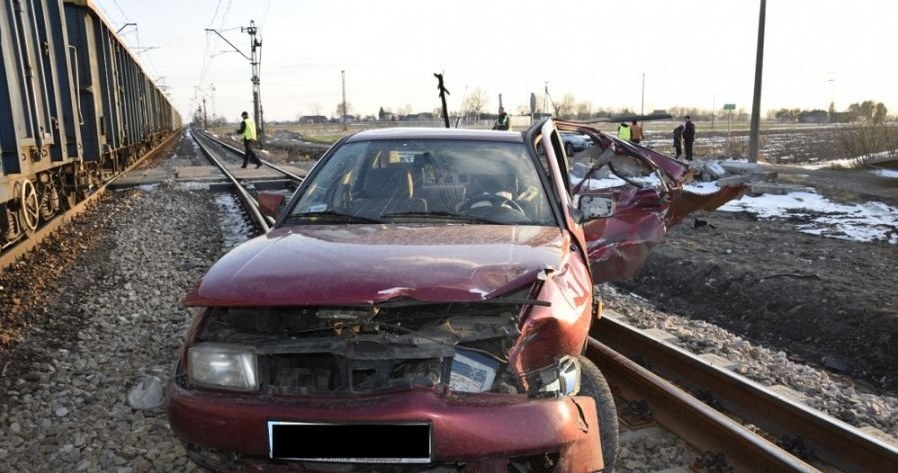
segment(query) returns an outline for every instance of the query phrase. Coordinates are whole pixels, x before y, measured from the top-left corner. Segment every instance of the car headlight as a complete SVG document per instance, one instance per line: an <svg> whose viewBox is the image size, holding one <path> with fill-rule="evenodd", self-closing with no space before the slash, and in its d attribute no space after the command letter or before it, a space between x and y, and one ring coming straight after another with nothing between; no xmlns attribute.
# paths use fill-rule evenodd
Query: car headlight
<svg viewBox="0 0 898 473"><path fill-rule="evenodd" d="M559 359L556 364L537 371L529 376L530 395L540 397L553 396L574 395L578 393L580 388L580 373L581 369L579 361L575 357L565 356Z"/></svg>
<svg viewBox="0 0 898 473"><path fill-rule="evenodd" d="M213 388L240 391L254 391L259 389L259 382L256 355L252 350L244 346L210 343L204 343L193 346L188 350L189 370L189 379L191 384Z"/></svg>

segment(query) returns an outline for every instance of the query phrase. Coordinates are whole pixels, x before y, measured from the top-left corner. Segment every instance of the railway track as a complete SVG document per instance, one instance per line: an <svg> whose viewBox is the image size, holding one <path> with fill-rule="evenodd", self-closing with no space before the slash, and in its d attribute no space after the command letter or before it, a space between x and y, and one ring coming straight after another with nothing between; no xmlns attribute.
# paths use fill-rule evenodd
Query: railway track
<svg viewBox="0 0 898 473"><path fill-rule="evenodd" d="M236 158L243 159L243 151L236 148L200 130L192 129L191 135L203 153L212 164L216 166L225 177L233 188L249 217L259 231L263 233L268 231L273 223L273 220L262 215L259 210L259 204L254 195L256 184L237 176L229 170L227 162L232 161ZM281 181L286 192L292 193L304 177L267 161L261 160L264 166L284 175L287 181ZM222 152L216 152L215 148L225 150Z"/></svg>
<svg viewBox="0 0 898 473"><path fill-rule="evenodd" d="M175 133L135 161L129 166L96 187L91 193L78 203L26 235L27 236L4 248L0 256L0 272L13 265L24 255L35 248L60 228L73 220L96 204L106 193L108 188L114 185L118 179L133 169L137 168L146 162L169 150L170 146L181 136L181 132Z"/></svg>
<svg viewBox="0 0 898 473"><path fill-rule="evenodd" d="M688 443L705 458L715 459L713 465L704 465L704 471L765 471L800 472L809 471L874 472L898 471L898 449L859 430L803 405L734 373L617 320L614 313L606 310L606 315L595 325L587 354L605 373L617 397L622 422L637 427L659 424ZM636 414L620 406L641 406Z"/></svg>

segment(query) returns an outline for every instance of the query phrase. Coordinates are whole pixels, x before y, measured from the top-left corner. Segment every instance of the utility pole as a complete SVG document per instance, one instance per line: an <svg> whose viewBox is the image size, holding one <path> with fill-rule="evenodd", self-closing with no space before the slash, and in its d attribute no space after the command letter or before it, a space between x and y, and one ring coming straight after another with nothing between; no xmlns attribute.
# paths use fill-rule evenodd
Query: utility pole
<svg viewBox="0 0 898 473"><path fill-rule="evenodd" d="M264 142L264 119L263 110L261 102L260 83L260 65L261 57L260 50L262 43L260 39L257 39L258 29L252 19L249 27L241 27L241 32L245 32L250 35L251 43L251 55L248 56L222 35L219 31L209 28L204 30L208 32L213 32L220 37L237 52L250 61L252 73L251 80L253 84L253 96L254 120L257 126L259 146L262 147Z"/></svg>
<svg viewBox="0 0 898 473"><path fill-rule="evenodd" d="M762 75L763 55L765 24L766 0L760 0L760 6L757 51L753 103L752 109L751 124L749 147L749 155L748 159L750 163L757 163L758 159L758 141L760 113L760 104Z"/></svg>
<svg viewBox="0 0 898 473"><path fill-rule="evenodd" d="M262 45L262 41L257 39L257 28L251 19L249 27L241 27L241 32L245 32L249 34L251 39L251 57L252 75L251 79L253 87L254 118L258 128L258 140L261 148L264 142L264 118L260 93L260 49Z"/></svg>
<svg viewBox="0 0 898 473"><path fill-rule="evenodd" d="M216 111L215 93L215 89L214 84L210 84L211 95L212 107L212 113L213 121L215 121Z"/></svg>
<svg viewBox="0 0 898 473"><path fill-rule="evenodd" d="M207 118L207 112L206 99L207 98L203 97L203 128L206 129L208 128L207 123L208 123Z"/></svg>
<svg viewBox="0 0 898 473"><path fill-rule="evenodd" d="M346 106L345 78L345 70L341 70L342 90L342 109L341 118L343 126L343 130L346 131L347 129L346 117L347 113Z"/></svg>
<svg viewBox="0 0 898 473"><path fill-rule="evenodd" d="M640 115L644 115L644 106L645 86L645 74L643 71L642 76L642 81L641 102L641 106Z"/></svg>

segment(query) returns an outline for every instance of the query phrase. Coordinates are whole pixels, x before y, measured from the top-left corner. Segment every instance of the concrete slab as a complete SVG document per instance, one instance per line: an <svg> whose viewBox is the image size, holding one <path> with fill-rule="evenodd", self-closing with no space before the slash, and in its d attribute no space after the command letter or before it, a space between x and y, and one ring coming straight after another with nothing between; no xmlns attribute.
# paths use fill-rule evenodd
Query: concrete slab
<svg viewBox="0 0 898 473"><path fill-rule="evenodd" d="M733 175L717 180L717 185L722 188L729 185L745 184L751 181L752 177L749 175Z"/></svg>
<svg viewBox="0 0 898 473"><path fill-rule="evenodd" d="M174 179L175 176L166 170L155 168L154 169L138 170L133 170L118 178L114 183L112 187L130 187L151 184L156 184L167 179Z"/></svg>
<svg viewBox="0 0 898 473"><path fill-rule="evenodd" d="M702 170L703 175L707 174L712 180L723 178L727 175L727 171L721 166L719 162L713 161L709 161L704 164Z"/></svg>
<svg viewBox="0 0 898 473"><path fill-rule="evenodd" d="M762 172L762 168L756 163L751 163L735 161L720 161L719 163L721 167L729 173L734 174L756 174Z"/></svg>
<svg viewBox="0 0 898 473"><path fill-rule="evenodd" d="M750 185L750 193L755 194L768 194L783 195L795 192L807 192L816 193L813 188L804 186L788 184L763 182L752 182Z"/></svg>
<svg viewBox="0 0 898 473"><path fill-rule="evenodd" d="M207 180L219 180L223 178L219 170L213 166L185 166L175 168L175 177L181 180L194 180L198 181Z"/></svg>

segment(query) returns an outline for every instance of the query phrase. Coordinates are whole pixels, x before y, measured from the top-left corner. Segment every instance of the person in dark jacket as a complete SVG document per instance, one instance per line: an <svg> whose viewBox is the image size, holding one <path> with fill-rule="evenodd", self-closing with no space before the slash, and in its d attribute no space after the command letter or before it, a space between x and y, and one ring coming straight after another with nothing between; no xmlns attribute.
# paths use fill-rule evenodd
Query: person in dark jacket
<svg viewBox="0 0 898 473"><path fill-rule="evenodd" d="M685 158L688 162L693 160L693 145L695 137L695 125L691 121L691 117L687 115L686 118L685 116L686 121L684 125L683 136L682 134L685 148Z"/></svg>
<svg viewBox="0 0 898 473"><path fill-rule="evenodd" d="M682 153L682 139L684 128L683 124L676 126L673 132L673 144L676 154L674 159L678 159Z"/></svg>
<svg viewBox="0 0 898 473"><path fill-rule="evenodd" d="M246 168L249 161L250 160L256 164L256 168L262 167L262 163L255 153L252 144L256 139L256 130L254 122L249 117L248 112L244 111L242 114L242 119L240 127L237 131L238 136L242 137L245 149L244 161L241 167Z"/></svg>
<svg viewBox="0 0 898 473"><path fill-rule="evenodd" d="M505 112L504 108L500 106L498 115L497 120L492 129L497 130L510 130L510 118L506 112Z"/></svg>
<svg viewBox="0 0 898 473"><path fill-rule="evenodd" d="M630 134L631 132L630 141L637 144L639 144L644 138L643 126L639 125L637 120L632 120L630 127Z"/></svg>

